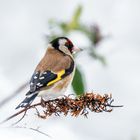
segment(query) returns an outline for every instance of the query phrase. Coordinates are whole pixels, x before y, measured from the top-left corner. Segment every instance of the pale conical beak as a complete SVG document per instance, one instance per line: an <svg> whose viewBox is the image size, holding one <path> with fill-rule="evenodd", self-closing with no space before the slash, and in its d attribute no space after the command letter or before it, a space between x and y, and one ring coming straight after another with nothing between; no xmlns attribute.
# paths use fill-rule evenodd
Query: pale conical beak
<svg viewBox="0 0 140 140"><path fill-rule="evenodd" d="M72 50L72 54L73 52L74 54L79 52L84 50L80 48L79 48L75 46L74 46Z"/></svg>

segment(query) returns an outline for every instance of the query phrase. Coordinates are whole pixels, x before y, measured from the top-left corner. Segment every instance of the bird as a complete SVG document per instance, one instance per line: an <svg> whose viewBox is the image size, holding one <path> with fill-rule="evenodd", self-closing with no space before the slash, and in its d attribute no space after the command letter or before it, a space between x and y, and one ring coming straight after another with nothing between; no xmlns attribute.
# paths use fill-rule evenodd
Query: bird
<svg viewBox="0 0 140 140"><path fill-rule="evenodd" d="M75 71L75 63L74 59L73 54L83 50L78 47L74 46L70 39L69 39L66 37L58 37L48 43L48 46L44 56L36 67L29 83L30 87L28 93L27 91L25 99L16 107L16 109L21 108L26 108L30 106L36 97L41 97L41 100L45 101L48 100L56 98L60 96L64 95L65 92L67 88L71 83L73 79Z"/></svg>

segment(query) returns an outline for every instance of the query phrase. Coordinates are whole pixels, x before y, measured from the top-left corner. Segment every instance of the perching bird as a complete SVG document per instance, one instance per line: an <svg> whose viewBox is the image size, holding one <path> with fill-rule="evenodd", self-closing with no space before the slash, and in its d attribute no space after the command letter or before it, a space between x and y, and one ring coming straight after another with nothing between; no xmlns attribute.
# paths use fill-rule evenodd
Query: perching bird
<svg viewBox="0 0 140 140"><path fill-rule="evenodd" d="M44 100L46 100L58 97L64 94L69 84L72 82L75 70L75 66L74 59L72 55L75 52L77 52L81 50L79 48L74 46L73 44L68 38L64 37L60 37L55 39L48 44L48 47L46 52L44 56L37 66L31 78L30 83L30 89L26 94L26 98L15 108L17 109L21 107L26 107L30 106L30 105L37 96L42 96L40 97Z"/></svg>

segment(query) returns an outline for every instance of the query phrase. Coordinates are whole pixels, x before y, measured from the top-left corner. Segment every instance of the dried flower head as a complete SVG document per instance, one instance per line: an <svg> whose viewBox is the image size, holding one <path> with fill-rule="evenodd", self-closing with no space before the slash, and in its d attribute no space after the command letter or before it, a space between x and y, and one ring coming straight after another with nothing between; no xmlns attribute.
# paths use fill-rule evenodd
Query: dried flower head
<svg viewBox="0 0 140 140"><path fill-rule="evenodd" d="M98 94L91 93L87 93L78 97L72 96L71 95L67 96L63 96L59 98L57 98L53 100L49 100L47 101L41 100L41 102L39 103L34 104L23 109L9 117L2 122L1 123L1 124L8 121L22 113L24 113L24 114L21 119L16 122L15 124L16 124L22 120L25 116L28 110L32 109L30 108L35 108L37 113L38 117L45 119L52 115L59 116L62 114L66 116L69 114L72 116L76 117L80 115L87 117L89 111L98 113L101 112L111 112L114 107L122 107L122 105L118 106L116 106L112 105L113 100L114 101L111 94L104 94L103 96ZM43 114L39 113L42 111L37 109L37 106L40 106L43 110Z"/></svg>
<svg viewBox="0 0 140 140"><path fill-rule="evenodd" d="M77 117L79 115L84 115L86 118L89 112L89 111L98 113L101 112L111 112L113 107L121 107L119 106L113 106L111 105L113 101L111 93L110 95L106 94L102 96L98 94L88 93L85 94L79 97L73 98L70 97L72 96L63 96L63 97L52 100L47 101L43 101L41 104L44 110L42 115L41 116L39 112L38 115L38 116L45 119L46 118L53 115L60 116L60 114L64 114L65 116L69 114L72 116Z"/></svg>

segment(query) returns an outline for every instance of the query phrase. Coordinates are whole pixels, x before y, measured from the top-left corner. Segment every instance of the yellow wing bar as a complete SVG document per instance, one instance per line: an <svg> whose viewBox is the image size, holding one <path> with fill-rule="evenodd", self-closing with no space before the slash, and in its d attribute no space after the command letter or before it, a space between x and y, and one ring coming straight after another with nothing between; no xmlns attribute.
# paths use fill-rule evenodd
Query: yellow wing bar
<svg viewBox="0 0 140 140"><path fill-rule="evenodd" d="M66 74L65 73L65 70L62 70L57 73L57 78L51 81L46 85L49 86L53 84L62 79L62 75Z"/></svg>

